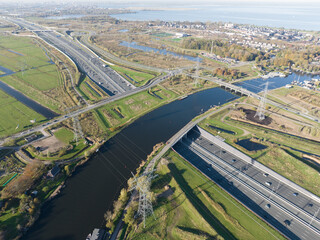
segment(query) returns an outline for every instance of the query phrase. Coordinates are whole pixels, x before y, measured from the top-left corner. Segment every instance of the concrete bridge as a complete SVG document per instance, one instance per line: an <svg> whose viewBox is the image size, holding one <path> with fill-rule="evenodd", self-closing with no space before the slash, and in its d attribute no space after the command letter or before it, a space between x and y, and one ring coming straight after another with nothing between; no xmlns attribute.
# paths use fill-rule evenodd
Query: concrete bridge
<svg viewBox="0 0 320 240"><path fill-rule="evenodd" d="M234 91L235 93L239 93L242 95L254 97L260 99L260 97L259 95L239 86L237 86L233 84L229 83L217 78L198 77L192 74L185 74L187 75L194 78L197 78L210 81L215 83L221 87L223 87L227 90Z"/></svg>
<svg viewBox="0 0 320 240"><path fill-rule="evenodd" d="M210 81L215 83L221 87L225 88L227 90L234 91L235 93L239 93L242 95L252 97L261 100L262 97L260 95L250 91L240 86L237 86L233 84L223 81L217 78L198 77L200 79L202 79ZM287 105L281 104L275 101L266 98L266 103L278 108L283 109L289 112L299 115L308 119L315 122L320 123L320 118L315 117L304 113L294 108L290 107ZM187 75L195 78L198 76L196 76L192 74L185 74Z"/></svg>
<svg viewBox="0 0 320 240"><path fill-rule="evenodd" d="M29 30L32 32L36 32L34 33L41 32L53 32L53 30L43 29L33 29L35 30Z"/></svg>

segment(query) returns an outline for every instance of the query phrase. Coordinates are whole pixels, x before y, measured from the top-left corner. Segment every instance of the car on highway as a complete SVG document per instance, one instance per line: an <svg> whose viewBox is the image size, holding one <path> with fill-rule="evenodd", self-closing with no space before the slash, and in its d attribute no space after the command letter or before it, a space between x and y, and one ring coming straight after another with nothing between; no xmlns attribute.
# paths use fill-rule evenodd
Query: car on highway
<svg viewBox="0 0 320 240"><path fill-rule="evenodd" d="M298 194L299 193L295 192L294 191L293 196L298 196Z"/></svg>
<svg viewBox="0 0 320 240"><path fill-rule="evenodd" d="M264 178L265 177L268 177L270 175L267 173L263 173Z"/></svg>
<svg viewBox="0 0 320 240"><path fill-rule="evenodd" d="M271 205L272 204L267 204L266 203L265 208L270 209Z"/></svg>
<svg viewBox="0 0 320 240"><path fill-rule="evenodd" d="M270 182L265 182L265 183L267 186L271 186L273 184Z"/></svg>
<svg viewBox="0 0 320 240"><path fill-rule="evenodd" d="M291 223L291 221L289 220L285 220L284 222L287 227L289 227Z"/></svg>

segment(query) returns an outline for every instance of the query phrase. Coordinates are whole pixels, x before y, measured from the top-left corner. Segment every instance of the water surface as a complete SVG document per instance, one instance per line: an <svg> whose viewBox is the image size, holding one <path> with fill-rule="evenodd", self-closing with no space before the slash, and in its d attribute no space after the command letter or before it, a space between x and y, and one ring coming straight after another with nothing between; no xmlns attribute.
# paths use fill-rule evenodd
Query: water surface
<svg viewBox="0 0 320 240"><path fill-rule="evenodd" d="M2 90L9 95L13 97L28 107L32 109L36 112L40 114L49 119L59 116L58 114L45 107L41 105L35 101L29 98L23 94L16 90L12 88L0 80L0 89Z"/></svg>
<svg viewBox="0 0 320 240"><path fill-rule="evenodd" d="M136 49L141 50L145 52L154 52L163 55L171 55L176 57L183 58L188 60L197 62L198 60L198 58L197 57L193 57L188 55L180 54L170 51L165 50L167 49L161 49L145 46L140 45L135 42L131 42L123 41L119 44L122 46L124 46ZM201 60L203 59L199 58L199 62L203 61Z"/></svg>
<svg viewBox="0 0 320 240"><path fill-rule="evenodd" d="M97 154L90 159L86 164L78 168L73 176L67 181L66 186L58 197L44 206L39 219L34 225L23 239L26 240L74 240L85 239L88 233L97 227L103 227L103 216L106 211L111 208L114 200L118 195L121 188L135 170L143 159L151 152L154 145L160 142L165 142L202 111L205 111L213 105L217 105L222 104L236 97L232 94L220 88L214 88L193 94L185 99L176 101L155 110L142 117L130 125L106 143ZM261 91L264 87L259 85L265 80L259 79L242 82L242 85L248 84L256 91ZM299 76L294 74L286 78L280 78L272 79L272 81L277 82L276 86L283 86ZM302 76L301 80L305 78L310 80L311 76Z"/></svg>
<svg viewBox="0 0 320 240"><path fill-rule="evenodd" d="M59 239L78 240L85 239L88 233L97 227L101 227L103 220L103 216L107 209L111 209L114 198L116 198L122 186L135 170L143 159L151 152L154 145L160 142L165 142L178 131L194 117L202 111L206 111L212 105L217 105L225 102L234 95L219 88L214 89L206 90L192 95L183 100L178 100L155 110L139 119L107 142L95 156L83 166L77 169L75 174L67 181L66 187L57 198L45 205L39 219L23 239L28 240L61 240Z"/></svg>
<svg viewBox="0 0 320 240"><path fill-rule="evenodd" d="M320 9L320 2L308 3L260 3L260 1L245 3L233 2L228 1L214 4L202 3L204 4L178 4L166 6L167 10L155 11L137 11L134 13L116 14L111 16L124 20L150 21L154 20L171 21L208 22L206 21L217 22L228 22L244 24L251 24L261 26L278 27L282 27L290 29L320 30L320 17L319 13ZM154 8L162 8L164 6L155 5ZM142 6L150 9L150 6Z"/></svg>

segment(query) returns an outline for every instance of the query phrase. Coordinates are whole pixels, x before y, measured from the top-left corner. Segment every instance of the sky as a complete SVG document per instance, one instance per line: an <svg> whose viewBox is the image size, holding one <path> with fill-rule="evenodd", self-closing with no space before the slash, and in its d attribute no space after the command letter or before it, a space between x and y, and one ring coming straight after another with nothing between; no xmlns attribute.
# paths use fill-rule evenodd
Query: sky
<svg viewBox="0 0 320 240"><path fill-rule="evenodd" d="M92 3L147 3L151 3L153 4L157 2L162 3L168 5L168 3L174 3L175 5L179 3L197 4L202 3L211 3L209 4L218 3L228 3L226 2L235 3L250 3L254 4L269 3L273 2L280 3L299 3L303 4L310 3L319 3L320 5L320 0L210 0L174 0L176 1L168 0L115 0L62 0L0 0L0 2L13 3L38 3L48 2L52 4L53 2L62 3L70 2L79 3L87 2Z"/></svg>

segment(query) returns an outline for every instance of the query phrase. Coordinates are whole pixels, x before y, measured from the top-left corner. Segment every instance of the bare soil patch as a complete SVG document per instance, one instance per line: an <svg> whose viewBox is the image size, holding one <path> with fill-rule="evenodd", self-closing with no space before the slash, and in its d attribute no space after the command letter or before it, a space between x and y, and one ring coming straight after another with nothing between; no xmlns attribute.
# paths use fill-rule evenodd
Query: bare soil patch
<svg viewBox="0 0 320 240"><path fill-rule="evenodd" d="M42 140L40 140L34 143L33 146L40 149L40 152L48 151L51 152L56 152L60 149L66 146L66 144L65 144L59 140L54 136L51 136Z"/></svg>
<svg viewBox="0 0 320 240"><path fill-rule="evenodd" d="M267 125L267 126L271 124L273 120L272 119L272 118L268 116L264 116L266 117L262 120L259 120L259 118L260 117L256 116L256 111L250 109L240 108L240 111L243 111L246 115L246 119L253 122L263 125Z"/></svg>

